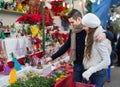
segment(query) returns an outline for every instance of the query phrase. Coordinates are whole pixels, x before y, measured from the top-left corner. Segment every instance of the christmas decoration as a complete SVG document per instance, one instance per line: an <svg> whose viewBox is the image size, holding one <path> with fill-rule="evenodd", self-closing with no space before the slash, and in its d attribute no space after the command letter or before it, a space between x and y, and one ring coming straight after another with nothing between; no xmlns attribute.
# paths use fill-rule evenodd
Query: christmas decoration
<svg viewBox="0 0 120 87"><path fill-rule="evenodd" d="M4 65L3 66L3 71L5 75L9 75L9 74L11 70L7 63L7 59L4 55L2 59Z"/></svg>
<svg viewBox="0 0 120 87"><path fill-rule="evenodd" d="M17 70L21 70L21 66L19 62L18 62L13 53L11 53L12 60L14 63L14 68Z"/></svg>
<svg viewBox="0 0 120 87"><path fill-rule="evenodd" d="M25 55L24 64L30 64L30 56L29 55Z"/></svg>
<svg viewBox="0 0 120 87"><path fill-rule="evenodd" d="M16 69L13 68L10 73L10 81L9 79L10 84L12 84L16 82L17 81L16 74Z"/></svg>

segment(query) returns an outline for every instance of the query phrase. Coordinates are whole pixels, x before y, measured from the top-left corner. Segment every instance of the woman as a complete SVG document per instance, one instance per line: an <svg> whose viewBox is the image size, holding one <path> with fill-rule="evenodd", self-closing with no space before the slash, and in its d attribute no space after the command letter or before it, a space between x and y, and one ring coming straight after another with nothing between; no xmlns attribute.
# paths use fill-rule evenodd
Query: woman
<svg viewBox="0 0 120 87"><path fill-rule="evenodd" d="M103 86L107 79L107 69L110 64L110 60L111 46L110 41L107 39L104 40L100 42L96 42L95 40L95 36L105 31L100 25L101 23L99 18L95 15L91 13L89 13L85 15L82 20L82 25L83 23L84 28L87 32L87 35L85 41L85 46L84 55L83 64L86 71L84 71L82 75L86 80L90 80L92 84L94 84L98 87L103 87Z"/></svg>

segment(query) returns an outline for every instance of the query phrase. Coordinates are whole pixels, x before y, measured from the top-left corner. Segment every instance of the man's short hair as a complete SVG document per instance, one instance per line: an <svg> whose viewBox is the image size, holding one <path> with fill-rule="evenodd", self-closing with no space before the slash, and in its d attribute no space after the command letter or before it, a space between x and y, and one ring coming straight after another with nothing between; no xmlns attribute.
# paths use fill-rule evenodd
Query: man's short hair
<svg viewBox="0 0 120 87"><path fill-rule="evenodd" d="M82 18L82 16L81 12L76 9L72 9L70 12L69 14L68 12L68 16L67 14L68 18L72 18L76 20L79 16L80 17Z"/></svg>

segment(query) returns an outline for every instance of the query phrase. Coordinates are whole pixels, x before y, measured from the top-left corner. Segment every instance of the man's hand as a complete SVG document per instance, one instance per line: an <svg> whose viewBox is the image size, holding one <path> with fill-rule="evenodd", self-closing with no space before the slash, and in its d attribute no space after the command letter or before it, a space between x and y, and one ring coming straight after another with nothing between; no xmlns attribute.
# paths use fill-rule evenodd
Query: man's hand
<svg viewBox="0 0 120 87"><path fill-rule="evenodd" d="M44 63L47 64L47 63L52 61L52 58L51 57L47 57L46 59L45 57Z"/></svg>
<svg viewBox="0 0 120 87"><path fill-rule="evenodd" d="M95 40L96 42L100 42L106 39L106 34L105 33L101 33L101 34L95 36Z"/></svg>

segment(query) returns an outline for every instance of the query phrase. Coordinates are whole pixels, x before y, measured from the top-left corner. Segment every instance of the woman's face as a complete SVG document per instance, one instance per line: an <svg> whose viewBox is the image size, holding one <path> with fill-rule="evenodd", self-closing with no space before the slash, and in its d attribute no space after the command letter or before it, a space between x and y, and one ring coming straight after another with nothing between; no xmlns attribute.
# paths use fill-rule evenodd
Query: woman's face
<svg viewBox="0 0 120 87"><path fill-rule="evenodd" d="M74 29L81 23L81 18L79 17L78 16L77 20L73 19L74 18L69 18L68 20L71 25Z"/></svg>

